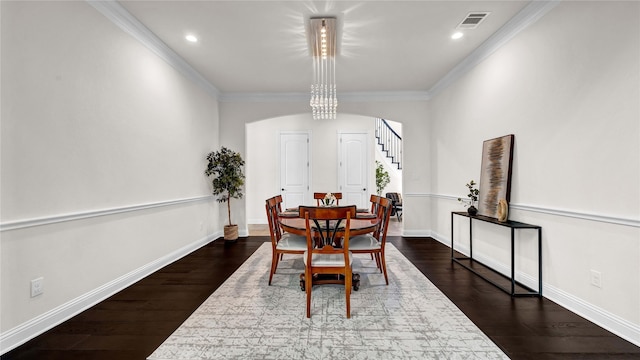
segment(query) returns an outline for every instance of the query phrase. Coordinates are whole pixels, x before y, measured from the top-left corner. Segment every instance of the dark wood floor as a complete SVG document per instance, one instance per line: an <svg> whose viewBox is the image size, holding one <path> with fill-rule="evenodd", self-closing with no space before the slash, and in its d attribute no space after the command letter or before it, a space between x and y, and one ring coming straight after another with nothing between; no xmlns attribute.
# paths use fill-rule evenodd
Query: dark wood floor
<svg viewBox="0 0 640 360"><path fill-rule="evenodd" d="M268 237L251 237L232 244L225 244L222 240L216 241L153 274L97 305L4 355L0 359L119 359L145 359L219 286L265 241L269 241ZM640 348L583 319L546 299L528 298L513 298L459 266L451 263L449 248L432 239L391 237L390 241L410 260L512 359L640 359Z"/></svg>

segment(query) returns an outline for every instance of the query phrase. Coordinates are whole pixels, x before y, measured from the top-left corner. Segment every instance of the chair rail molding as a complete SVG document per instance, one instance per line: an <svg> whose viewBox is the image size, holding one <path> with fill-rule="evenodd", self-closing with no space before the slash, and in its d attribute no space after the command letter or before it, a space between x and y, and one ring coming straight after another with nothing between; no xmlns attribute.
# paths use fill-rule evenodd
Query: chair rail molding
<svg viewBox="0 0 640 360"><path fill-rule="evenodd" d="M200 196L188 198L171 200L112 208L80 212L58 215L20 220L5 222L0 224L0 232L58 223L111 215L129 212L176 205L212 200L213 195Z"/></svg>
<svg viewBox="0 0 640 360"><path fill-rule="evenodd" d="M627 218L602 214L582 212L570 210L523 204L513 203L509 203L509 209L540 213L557 216L568 217L598 222L609 223L619 225L635 227L640 227L640 219ZM433 198L455 201L457 202L458 196L438 194L430 194L429 196Z"/></svg>

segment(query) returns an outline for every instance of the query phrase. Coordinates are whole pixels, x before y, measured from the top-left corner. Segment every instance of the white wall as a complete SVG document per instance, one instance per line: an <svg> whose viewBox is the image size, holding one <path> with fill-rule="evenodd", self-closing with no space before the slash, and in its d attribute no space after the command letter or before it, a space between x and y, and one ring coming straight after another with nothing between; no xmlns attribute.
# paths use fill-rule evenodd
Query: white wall
<svg viewBox="0 0 640 360"><path fill-rule="evenodd" d="M1 222L0 328L3 351L50 326L162 265L206 243L220 228L204 171L206 153L217 148L218 107L216 100L86 3L87 2L1 2L2 69L1 150ZM30 279L44 276L44 294L30 299Z"/></svg>
<svg viewBox="0 0 640 360"><path fill-rule="evenodd" d="M446 243L450 241L450 211L463 209L454 199L466 193L465 183L470 179L479 180L482 141L502 135L515 134L515 144L510 219L541 225L543 229L543 275L545 295L640 345L640 232L638 222L640 215L640 34L637 25L640 13L640 4L636 2L562 2L544 17L516 37L471 71L430 101L429 117L433 124L432 137L433 235ZM478 254L499 265L507 264L508 234L494 227L478 225L473 244L478 244ZM535 279L535 248L532 234L524 234L518 256L523 276ZM602 288L590 284L592 269L602 274ZM464 234L466 226L458 225L455 234Z"/></svg>

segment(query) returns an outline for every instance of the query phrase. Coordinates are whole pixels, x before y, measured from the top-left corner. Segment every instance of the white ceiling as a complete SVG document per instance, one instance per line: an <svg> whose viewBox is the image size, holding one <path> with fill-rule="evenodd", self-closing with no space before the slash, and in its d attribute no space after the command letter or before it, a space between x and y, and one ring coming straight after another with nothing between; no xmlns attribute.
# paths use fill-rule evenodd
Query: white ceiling
<svg viewBox="0 0 640 360"><path fill-rule="evenodd" d="M336 61L338 94L346 92L396 92L427 91L527 5L528 1L270 1L120 1L121 5L224 94L249 93L308 93L312 76L312 62L305 32L310 16L335 16L338 20L338 55ZM464 30L465 36L459 40L452 40L450 36L468 12L489 11L490 15L474 30ZM190 32L200 38L198 43L189 43L184 38Z"/></svg>

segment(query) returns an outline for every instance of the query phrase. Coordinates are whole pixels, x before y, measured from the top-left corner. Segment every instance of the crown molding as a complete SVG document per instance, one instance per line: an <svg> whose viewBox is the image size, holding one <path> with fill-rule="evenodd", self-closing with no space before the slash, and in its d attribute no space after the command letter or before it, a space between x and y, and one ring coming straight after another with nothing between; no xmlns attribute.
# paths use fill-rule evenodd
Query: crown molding
<svg viewBox="0 0 640 360"><path fill-rule="evenodd" d="M278 93L274 92L267 93L247 92L235 92L233 93L222 93L218 99L222 102L294 102L309 101L310 97L309 93L292 92L288 93L282 92Z"/></svg>
<svg viewBox="0 0 640 360"><path fill-rule="evenodd" d="M432 97L438 94L456 81L462 76L480 63L504 45L523 30L534 23L559 4L561 0L553 0L551 1L532 1L499 29L483 43L458 64L432 87L428 91Z"/></svg>
<svg viewBox="0 0 640 360"><path fill-rule="evenodd" d="M213 97L218 98L220 94L219 90L192 67L179 55L168 46L141 22L137 19L115 0L85 0L92 6L116 25L124 31L128 33L181 73L188 79L201 87Z"/></svg>
<svg viewBox="0 0 640 360"><path fill-rule="evenodd" d="M389 92L355 92L340 94L338 94L339 101L352 102L375 101L392 101L396 102L401 101L428 101L430 98L430 93L426 91L393 91Z"/></svg>
<svg viewBox="0 0 640 360"><path fill-rule="evenodd" d="M394 91L390 92L354 92L338 93L338 103L348 103L368 101L396 102L413 101L425 101L429 100L429 93L425 91ZM224 93L219 96L219 100L223 102L308 102L310 98L310 94L306 92L304 93Z"/></svg>

